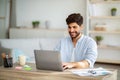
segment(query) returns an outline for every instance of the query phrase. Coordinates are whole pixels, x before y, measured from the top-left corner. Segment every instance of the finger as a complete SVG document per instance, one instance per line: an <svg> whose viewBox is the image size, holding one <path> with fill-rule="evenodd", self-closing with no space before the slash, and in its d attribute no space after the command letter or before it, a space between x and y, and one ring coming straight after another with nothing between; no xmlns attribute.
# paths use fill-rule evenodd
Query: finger
<svg viewBox="0 0 120 80"><path fill-rule="evenodd" d="M66 66L63 67L64 70L69 68Z"/></svg>
<svg viewBox="0 0 120 80"><path fill-rule="evenodd" d="M66 65L63 65L64 68Z"/></svg>

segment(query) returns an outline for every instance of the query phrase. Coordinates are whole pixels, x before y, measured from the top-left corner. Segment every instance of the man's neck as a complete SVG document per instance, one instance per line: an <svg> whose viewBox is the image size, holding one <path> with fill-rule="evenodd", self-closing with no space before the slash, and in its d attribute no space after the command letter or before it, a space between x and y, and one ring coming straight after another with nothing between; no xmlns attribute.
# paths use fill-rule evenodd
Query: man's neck
<svg viewBox="0 0 120 80"><path fill-rule="evenodd" d="M72 42L73 42L75 48L77 42L80 38L82 34L81 32L79 35L80 36L75 37L77 38L72 38Z"/></svg>

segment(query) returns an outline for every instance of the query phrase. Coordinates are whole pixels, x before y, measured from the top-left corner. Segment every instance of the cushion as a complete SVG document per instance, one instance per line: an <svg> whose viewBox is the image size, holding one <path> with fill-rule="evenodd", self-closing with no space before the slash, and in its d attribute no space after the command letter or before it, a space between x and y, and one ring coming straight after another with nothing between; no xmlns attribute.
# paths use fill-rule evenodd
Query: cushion
<svg viewBox="0 0 120 80"><path fill-rule="evenodd" d="M47 39L41 38L40 41L40 49L45 50L54 50L54 49L59 41L61 40L57 38L55 39L56 38L52 39L53 38L49 39L51 38Z"/></svg>

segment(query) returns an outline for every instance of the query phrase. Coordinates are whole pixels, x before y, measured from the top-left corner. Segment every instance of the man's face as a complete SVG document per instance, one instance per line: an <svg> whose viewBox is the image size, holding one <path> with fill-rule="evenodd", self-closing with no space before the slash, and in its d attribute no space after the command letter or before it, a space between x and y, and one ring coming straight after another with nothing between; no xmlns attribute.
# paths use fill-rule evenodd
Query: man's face
<svg viewBox="0 0 120 80"><path fill-rule="evenodd" d="M80 26L75 22L71 23L68 25L68 31L72 39L73 38L77 38L78 37L80 33L83 28L83 26Z"/></svg>

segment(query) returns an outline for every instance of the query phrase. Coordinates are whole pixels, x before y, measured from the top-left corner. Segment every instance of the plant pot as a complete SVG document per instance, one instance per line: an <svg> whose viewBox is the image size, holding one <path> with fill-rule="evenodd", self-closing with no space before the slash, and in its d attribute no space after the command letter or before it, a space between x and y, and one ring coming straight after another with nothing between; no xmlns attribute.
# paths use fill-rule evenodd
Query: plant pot
<svg viewBox="0 0 120 80"><path fill-rule="evenodd" d="M34 23L33 28L39 28L39 24L35 24Z"/></svg>
<svg viewBox="0 0 120 80"><path fill-rule="evenodd" d="M116 16L116 11L111 11L111 15L113 16Z"/></svg>
<svg viewBox="0 0 120 80"><path fill-rule="evenodd" d="M101 41L96 41L97 45L100 45L101 43Z"/></svg>

